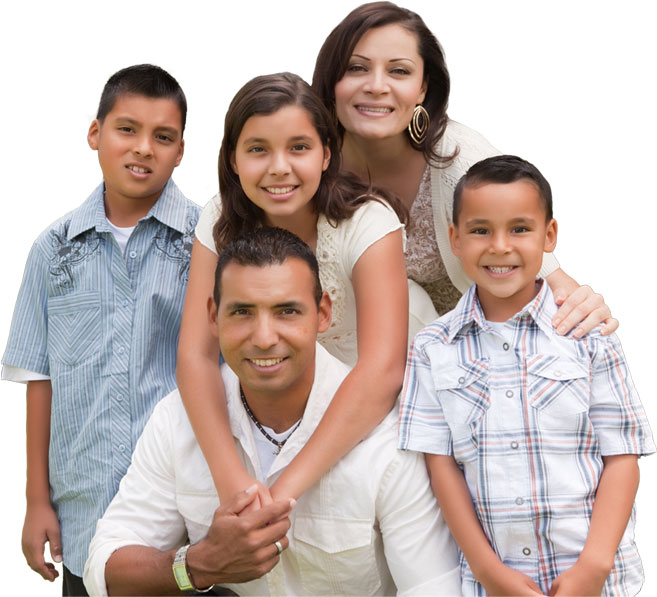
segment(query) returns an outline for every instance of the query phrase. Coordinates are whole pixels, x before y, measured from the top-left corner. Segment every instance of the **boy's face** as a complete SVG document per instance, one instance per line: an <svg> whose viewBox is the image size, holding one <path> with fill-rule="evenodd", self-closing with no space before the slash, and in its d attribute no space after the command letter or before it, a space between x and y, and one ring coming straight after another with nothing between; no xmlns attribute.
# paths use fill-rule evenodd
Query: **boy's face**
<svg viewBox="0 0 657 597"><path fill-rule="evenodd" d="M158 198L176 166L180 163L183 154L182 121L180 110L174 101L164 98L153 98L132 94L120 95L115 104L102 123L95 119L89 128L88 141L91 148L97 150L106 188L106 201L113 205L131 205L125 202L139 201L153 204Z"/></svg>
<svg viewBox="0 0 657 597"><path fill-rule="evenodd" d="M547 223L544 204L535 185L530 180L520 180L512 183L504 184L487 183L473 187L464 187L462 195L461 209L458 226L450 225L450 240L453 253L461 259L464 270L477 285L479 299L487 319L494 321L505 321L523 308L535 295L535 279L542 265L543 253L553 251L556 244L557 226L554 218Z"/></svg>

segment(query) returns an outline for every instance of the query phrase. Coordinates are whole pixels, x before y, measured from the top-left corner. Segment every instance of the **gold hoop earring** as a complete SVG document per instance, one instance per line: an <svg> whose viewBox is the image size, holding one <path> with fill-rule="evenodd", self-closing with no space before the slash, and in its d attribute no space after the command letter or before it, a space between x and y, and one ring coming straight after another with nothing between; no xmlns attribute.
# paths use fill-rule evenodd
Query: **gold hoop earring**
<svg viewBox="0 0 657 597"><path fill-rule="evenodd" d="M427 134L430 122L430 116L426 109L420 104L415 107L410 123L407 128L407 129L413 143L417 146L421 146L425 139Z"/></svg>

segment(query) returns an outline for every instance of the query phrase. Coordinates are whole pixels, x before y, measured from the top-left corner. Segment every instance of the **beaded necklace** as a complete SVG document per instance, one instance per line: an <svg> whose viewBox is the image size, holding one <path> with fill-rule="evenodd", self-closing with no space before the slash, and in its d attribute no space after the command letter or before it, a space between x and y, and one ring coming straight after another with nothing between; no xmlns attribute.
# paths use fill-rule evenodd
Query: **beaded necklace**
<svg viewBox="0 0 657 597"><path fill-rule="evenodd" d="M242 403L249 417L263 435L268 441L276 446L276 450L272 454L278 455L289 438L294 433L301 423L302 419L299 420L290 433L284 440L280 441L270 436L253 414L246 401L242 387L240 386L240 395Z"/></svg>

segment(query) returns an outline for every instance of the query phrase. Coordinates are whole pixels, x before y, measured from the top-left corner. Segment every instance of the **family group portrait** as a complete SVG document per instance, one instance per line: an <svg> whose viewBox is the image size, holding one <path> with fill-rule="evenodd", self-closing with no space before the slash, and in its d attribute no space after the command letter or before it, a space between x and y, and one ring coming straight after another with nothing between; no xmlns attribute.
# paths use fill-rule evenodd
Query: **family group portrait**
<svg viewBox="0 0 657 597"><path fill-rule="evenodd" d="M184 595L632 596L657 594L657 527L653 384L651 275L657 196L652 183L657 133L653 76L657 48L648 3L445 0L226 3L215 1L37 2L2 5L5 143L0 144L6 190L1 241L7 267L0 311L3 415L0 446L6 457L1 515L6 594L51 596Z"/></svg>

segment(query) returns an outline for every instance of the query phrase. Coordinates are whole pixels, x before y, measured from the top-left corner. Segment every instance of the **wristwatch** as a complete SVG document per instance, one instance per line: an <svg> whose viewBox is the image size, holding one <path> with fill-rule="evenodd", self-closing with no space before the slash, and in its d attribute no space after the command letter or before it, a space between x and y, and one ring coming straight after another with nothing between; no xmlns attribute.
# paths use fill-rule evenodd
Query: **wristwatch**
<svg viewBox="0 0 657 597"><path fill-rule="evenodd" d="M175 555L172 566L173 574L178 587L182 591L194 591L203 593L208 592L213 588L213 584L206 588L199 588L194 585L187 568L186 561L187 552L191 544L187 544L178 549Z"/></svg>

